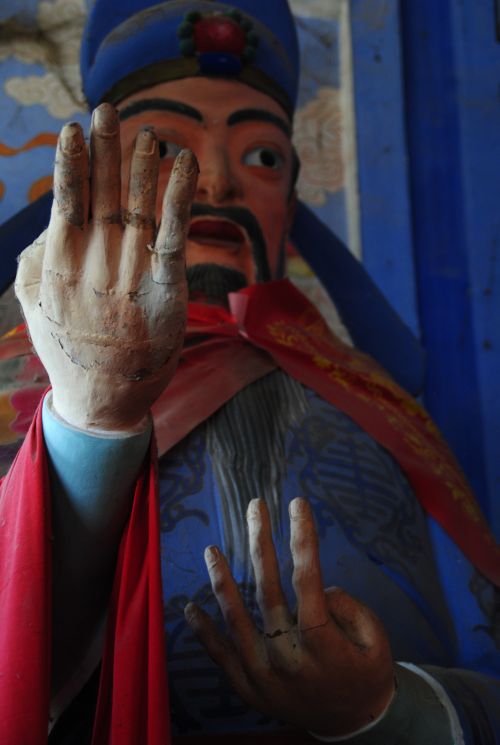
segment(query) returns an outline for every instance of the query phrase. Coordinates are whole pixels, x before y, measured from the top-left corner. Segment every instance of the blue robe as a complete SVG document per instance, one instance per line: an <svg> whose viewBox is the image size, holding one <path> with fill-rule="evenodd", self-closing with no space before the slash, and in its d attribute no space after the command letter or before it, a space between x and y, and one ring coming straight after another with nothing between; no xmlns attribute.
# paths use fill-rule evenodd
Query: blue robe
<svg viewBox="0 0 500 745"><path fill-rule="evenodd" d="M500 593L475 571L442 529L424 512L396 461L351 419L279 370L246 388L159 460L162 562L171 700L175 730L180 733L276 728L276 724L249 710L231 691L222 672L216 668L184 622L183 608L190 599L200 604L222 624L203 561L203 548L213 543L226 553L244 598L259 624L245 528L245 513L249 498L262 497L268 502L285 593L293 609L295 602L291 582L292 565L289 544L288 503L297 495L310 500L319 533L324 586L338 585L374 609L386 628L396 660L422 665L443 685L457 711L468 745L500 743Z"/></svg>

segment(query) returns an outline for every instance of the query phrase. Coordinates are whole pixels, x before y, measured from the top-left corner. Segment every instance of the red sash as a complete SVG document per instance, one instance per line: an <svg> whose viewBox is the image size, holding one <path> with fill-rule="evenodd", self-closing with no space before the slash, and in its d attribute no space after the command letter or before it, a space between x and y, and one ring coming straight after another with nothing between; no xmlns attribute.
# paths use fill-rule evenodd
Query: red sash
<svg viewBox="0 0 500 745"><path fill-rule="evenodd" d="M46 458L42 432L41 411L39 407L25 441L0 489L0 721L1 741L13 745L45 745L47 741L50 685L51 639L51 507ZM156 474L154 453L142 470L136 486L132 511L122 538L109 611L102 670L92 745L169 745L170 733L165 657Z"/></svg>

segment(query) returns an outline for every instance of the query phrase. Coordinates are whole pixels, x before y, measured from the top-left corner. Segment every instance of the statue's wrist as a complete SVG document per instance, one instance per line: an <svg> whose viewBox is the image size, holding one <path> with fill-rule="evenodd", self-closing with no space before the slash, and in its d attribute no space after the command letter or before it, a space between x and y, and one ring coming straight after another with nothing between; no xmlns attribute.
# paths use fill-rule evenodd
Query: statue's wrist
<svg viewBox="0 0 500 745"><path fill-rule="evenodd" d="M114 437L130 436L140 434L151 428L152 419L150 409L140 416L128 418L123 410L103 412L102 407L97 411L90 405L82 405L75 401L73 405L68 405L64 398L58 397L56 392L52 391L52 395L47 402L50 412L65 426L81 432L93 434L97 436Z"/></svg>
<svg viewBox="0 0 500 745"><path fill-rule="evenodd" d="M392 707L398 691L398 683L395 670L394 669L392 690L383 698L377 715L367 715L363 717L361 711L357 710L354 717L351 722L357 720L358 724L352 723L347 733L337 734L327 734L326 732L310 731L310 734L316 739L322 742L334 742L358 743L357 737L365 733L370 731L380 723L386 716L391 707ZM362 723L364 718L366 723ZM337 725L337 733L339 730Z"/></svg>
<svg viewBox="0 0 500 745"><path fill-rule="evenodd" d="M311 733L317 739L324 742L346 743L346 745L399 745L403 742L407 745L452 745L453 741L448 714L431 687L422 677L400 665L396 665L396 677L397 685L395 694L386 711L372 724L348 735L340 737L327 737Z"/></svg>

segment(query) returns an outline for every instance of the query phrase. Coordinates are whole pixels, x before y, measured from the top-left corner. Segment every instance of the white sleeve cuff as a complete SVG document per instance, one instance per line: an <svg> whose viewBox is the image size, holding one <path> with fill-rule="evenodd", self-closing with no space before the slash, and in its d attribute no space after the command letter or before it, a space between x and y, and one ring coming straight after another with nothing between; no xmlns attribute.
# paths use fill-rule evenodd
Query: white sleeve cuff
<svg viewBox="0 0 500 745"><path fill-rule="evenodd" d="M398 664L419 676L432 688L436 696L446 711L449 719L454 745L465 745L465 741L461 724L457 712L446 691L437 679L421 668L411 663L399 662Z"/></svg>
<svg viewBox="0 0 500 745"><path fill-rule="evenodd" d="M368 732L383 720L393 701L396 691L395 691L384 711L375 719L371 722L363 727L347 735L339 736L323 736L310 731L310 734L316 739L323 742L347 742L358 736Z"/></svg>
<svg viewBox="0 0 500 745"><path fill-rule="evenodd" d="M441 707L443 717L442 724L454 745L465 745L463 732L458 715L454 706L445 690L438 680L421 668L411 663L397 662L398 667L404 668L422 680L424 684L431 689L436 701L437 706ZM378 725L382 724L391 710L396 694L383 713L375 720L367 725L347 735L332 737L327 737L311 732L309 733L317 740L323 742L339 743L353 741L360 736L367 735ZM408 694L406 692L395 708L403 706ZM374 742L380 742L380 733L376 733ZM391 728L394 726L392 722L386 726ZM407 716L402 709L403 717ZM362 738L363 743L369 741Z"/></svg>

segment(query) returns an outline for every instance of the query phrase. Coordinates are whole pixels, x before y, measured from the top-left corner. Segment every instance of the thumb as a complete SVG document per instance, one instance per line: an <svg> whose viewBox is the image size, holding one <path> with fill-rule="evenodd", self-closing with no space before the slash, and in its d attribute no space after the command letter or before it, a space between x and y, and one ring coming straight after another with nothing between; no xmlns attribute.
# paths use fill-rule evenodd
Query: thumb
<svg viewBox="0 0 500 745"><path fill-rule="evenodd" d="M325 590L325 597L329 614L339 628L352 643L363 651L369 650L381 643L386 641L385 631L381 622L372 610L339 587L330 587Z"/></svg>
<svg viewBox="0 0 500 745"><path fill-rule="evenodd" d="M38 301L38 296L40 283L42 262L43 258L47 231L45 230L36 240L21 253L18 259L18 267L14 287L16 295L22 306L25 313L27 309Z"/></svg>

